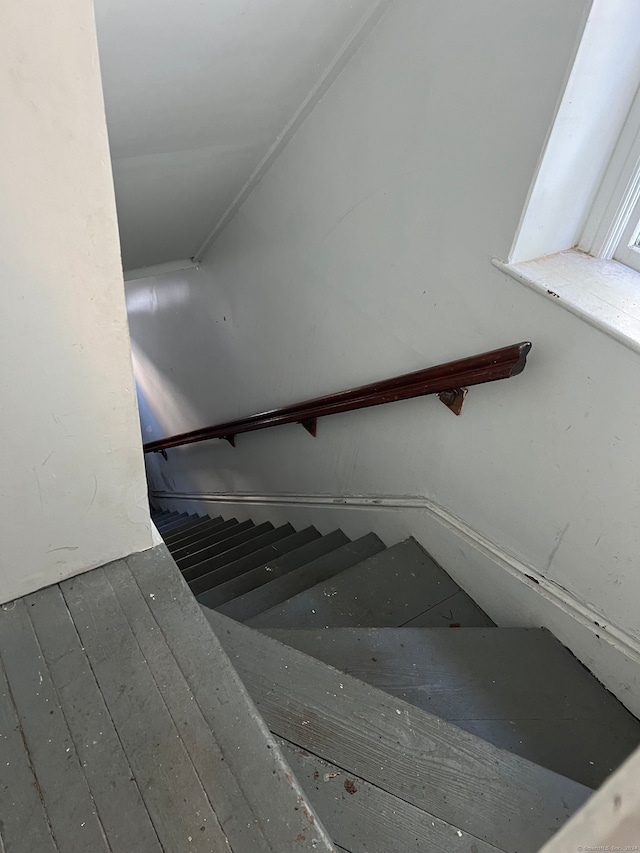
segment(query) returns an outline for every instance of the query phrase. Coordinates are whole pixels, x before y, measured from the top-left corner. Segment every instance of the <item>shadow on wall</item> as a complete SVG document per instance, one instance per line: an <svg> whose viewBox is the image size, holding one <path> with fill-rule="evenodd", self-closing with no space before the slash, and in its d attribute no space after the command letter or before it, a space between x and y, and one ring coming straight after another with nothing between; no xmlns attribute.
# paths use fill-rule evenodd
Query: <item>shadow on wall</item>
<svg viewBox="0 0 640 853"><path fill-rule="evenodd" d="M158 369L140 350L132 340L132 351L138 406L143 444L176 432L181 432L204 424L203 418L185 397L175 383ZM197 492L201 486L197 481L197 476L185 476L182 472L177 483L172 457L178 454L189 454L196 459L196 465L188 467L193 472L200 470L197 458L200 453L205 455L202 465L205 470L211 463L211 454L215 449L226 450L219 442L209 442L205 444L167 450L168 460L158 453L145 454L145 465L148 484L151 490ZM233 473L227 470L228 462L215 466L218 475L229 489L234 485Z"/></svg>
<svg viewBox="0 0 640 853"><path fill-rule="evenodd" d="M144 425L145 441L239 416L235 395L223 394L224 389L237 383L238 365L230 350L233 342L229 340L229 329L233 324L231 307L223 296L207 292L207 298L202 298L202 288L210 290L210 283L202 280L199 270L194 268L160 280L150 277L126 282L126 299L136 381L162 429L161 435L155 436L156 419Z"/></svg>
<svg viewBox="0 0 640 853"><path fill-rule="evenodd" d="M247 410L240 410L242 395L237 391L253 381L250 365L238 361L234 337L233 306L223 297L202 299L202 282L197 268L159 282L151 277L126 282L127 309L131 340L132 356L143 442L149 442L166 436L249 414ZM238 474L235 456L230 456L225 442L207 442L203 444L170 450L166 461L159 453L145 456L148 483L153 490L189 492L208 489L207 471L215 470L217 484L223 491L256 490L255 480L244 484ZM188 464L184 464L183 456L188 456Z"/></svg>

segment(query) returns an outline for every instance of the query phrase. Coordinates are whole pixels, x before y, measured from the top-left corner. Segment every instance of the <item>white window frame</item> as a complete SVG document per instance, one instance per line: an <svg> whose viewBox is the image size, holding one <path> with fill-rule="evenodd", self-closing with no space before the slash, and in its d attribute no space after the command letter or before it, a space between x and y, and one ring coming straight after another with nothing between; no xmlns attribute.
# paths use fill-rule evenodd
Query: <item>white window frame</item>
<svg viewBox="0 0 640 853"><path fill-rule="evenodd" d="M634 245L640 217L640 0L593 0L556 113L535 173L515 237L506 259L492 258L494 266L557 305L640 354L640 248Z"/></svg>
<svg viewBox="0 0 640 853"><path fill-rule="evenodd" d="M640 247L634 246L640 234L640 88L632 104L626 121L590 213L578 248L597 258L604 259L614 259L640 273Z"/></svg>

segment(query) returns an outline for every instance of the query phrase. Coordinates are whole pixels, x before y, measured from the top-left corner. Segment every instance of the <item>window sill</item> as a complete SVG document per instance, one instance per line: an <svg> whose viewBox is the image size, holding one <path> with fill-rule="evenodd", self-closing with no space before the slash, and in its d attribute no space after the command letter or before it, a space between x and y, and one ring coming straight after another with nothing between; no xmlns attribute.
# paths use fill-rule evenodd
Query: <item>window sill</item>
<svg viewBox="0 0 640 853"><path fill-rule="evenodd" d="M631 349L640 353L640 273L614 260L596 259L575 249L520 263L507 263L496 258L491 261L499 269L523 284L537 291L561 307L569 311Z"/></svg>

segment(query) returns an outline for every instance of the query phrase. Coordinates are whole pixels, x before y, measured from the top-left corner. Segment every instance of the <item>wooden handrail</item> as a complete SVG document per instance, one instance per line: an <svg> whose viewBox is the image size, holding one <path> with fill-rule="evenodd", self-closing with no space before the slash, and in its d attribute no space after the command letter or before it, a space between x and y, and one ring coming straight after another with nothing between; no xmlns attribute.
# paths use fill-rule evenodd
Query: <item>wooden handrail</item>
<svg viewBox="0 0 640 853"><path fill-rule="evenodd" d="M522 372L531 346L531 342L520 342L506 347L336 393L242 418L157 440L144 445L144 453L162 451L175 447L217 438L225 439L234 444L235 435L290 423L300 423L315 435L315 423L317 418L334 414L431 394L441 394L484 383L512 377Z"/></svg>

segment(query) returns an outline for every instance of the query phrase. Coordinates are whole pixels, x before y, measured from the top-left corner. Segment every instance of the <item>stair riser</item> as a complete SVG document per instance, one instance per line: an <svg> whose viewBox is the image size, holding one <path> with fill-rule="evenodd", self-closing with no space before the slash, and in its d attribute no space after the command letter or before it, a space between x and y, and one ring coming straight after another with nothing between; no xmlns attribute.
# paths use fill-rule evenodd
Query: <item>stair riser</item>
<svg viewBox="0 0 640 853"><path fill-rule="evenodd" d="M279 624L280 608L287 606L287 600L310 587L334 577L358 564L362 561L385 550L385 546L377 536L369 534L316 561L257 591L257 596L248 595L250 607L243 610L245 614L253 610L250 618L245 615L243 620L257 627L263 625L272 627Z"/></svg>
<svg viewBox="0 0 640 853"><path fill-rule="evenodd" d="M234 537L236 542L242 541L239 537L249 534L258 528L252 522L246 521L212 533L201 539L197 539L187 546L176 549L172 554L178 565L183 571L220 552L219 545ZM266 529L261 526L261 530ZM272 528L271 524L268 529Z"/></svg>
<svg viewBox="0 0 640 853"><path fill-rule="evenodd" d="M216 590L233 583L240 583L242 578L258 568L269 569L269 563L277 561L282 556L304 547L304 545L321 538L319 533L314 528L308 528L260 549L230 564L229 568L233 569L230 580L224 582L198 596L199 603L207 605L207 595L211 599L215 594Z"/></svg>
<svg viewBox="0 0 640 853"><path fill-rule="evenodd" d="M174 532L169 532L163 537L167 546L179 540L183 537L193 535L201 531L202 528L210 522L210 518L199 518L191 523L180 529Z"/></svg>
<svg viewBox="0 0 640 853"><path fill-rule="evenodd" d="M247 572L232 580L218 586L213 590L207 593L201 602L209 607L216 608L231 602L235 599L281 577L294 570L348 543L348 538L339 530L317 539L313 542L279 558L267 561L260 567Z"/></svg>
<svg viewBox="0 0 640 853"><path fill-rule="evenodd" d="M198 595L234 577L237 570L235 565L239 559L270 544L286 538L294 532L292 526L288 525L268 532L223 553L209 562L210 571L188 582L194 595Z"/></svg>

